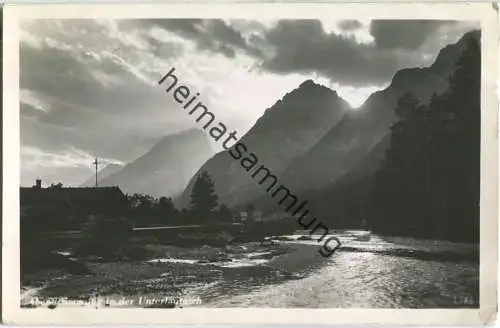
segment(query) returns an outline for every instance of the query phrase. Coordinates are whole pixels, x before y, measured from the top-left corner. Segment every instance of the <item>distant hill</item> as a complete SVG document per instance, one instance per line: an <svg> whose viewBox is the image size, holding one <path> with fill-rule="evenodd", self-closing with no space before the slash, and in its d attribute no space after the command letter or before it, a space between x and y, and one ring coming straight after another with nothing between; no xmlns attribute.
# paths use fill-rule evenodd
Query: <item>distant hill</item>
<svg viewBox="0 0 500 328"><path fill-rule="evenodd" d="M260 163L270 169L275 174L281 174L295 159L309 150L334 126L341 120L349 108L348 104L333 91L326 87L315 83L311 80L307 80L297 88L286 95L265 111L252 128L240 140L249 150L257 155ZM216 191L221 201L230 206L238 204L243 204L259 196L264 195L264 191L240 165L239 161L232 158L226 150L216 155L204 164L198 172L207 171L214 182ZM188 204L190 192L194 179L193 178L184 192L179 205L184 206Z"/></svg>
<svg viewBox="0 0 500 328"><path fill-rule="evenodd" d="M123 165L117 164L108 164L102 169L98 171L98 184L100 185L102 180L112 174L116 172L117 172L123 168ZM80 185L80 187L91 187L95 186L95 174L91 176Z"/></svg>
<svg viewBox="0 0 500 328"><path fill-rule="evenodd" d="M143 155L125 166L120 170L102 179L101 186L119 186L123 192L131 194L136 193L143 193L158 197L164 196L169 197L173 197L179 194L183 191L190 179L204 162L213 155L213 151L204 132L196 129L191 129L172 135L165 136L148 151Z"/></svg>

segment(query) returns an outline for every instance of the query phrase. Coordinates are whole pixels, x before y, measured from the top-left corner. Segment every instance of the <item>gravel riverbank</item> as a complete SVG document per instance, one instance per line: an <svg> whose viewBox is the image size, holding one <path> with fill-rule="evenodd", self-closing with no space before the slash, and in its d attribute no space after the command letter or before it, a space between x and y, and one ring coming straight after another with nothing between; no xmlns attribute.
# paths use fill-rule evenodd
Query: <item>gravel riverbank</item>
<svg viewBox="0 0 500 328"><path fill-rule="evenodd" d="M138 304L140 299L168 299L192 297L201 300L183 306L200 305L228 294L233 295L246 293L256 286L302 278L306 271L321 264L322 258L317 252L317 247L310 245L286 244L276 244L262 245L258 243L247 243L242 245L223 248L205 247L195 249L181 248L170 246L149 246L157 256L143 261L133 261L108 263L86 262L91 274L79 275L71 275L55 272L41 272L29 277L29 286L23 286L22 305L26 307L34 305L33 299L64 299L56 306L65 306L68 300L82 300L80 306L94 306L94 299L122 299L135 300L130 302L102 302L101 306L154 306L154 304ZM163 307L174 307L171 303Z"/></svg>

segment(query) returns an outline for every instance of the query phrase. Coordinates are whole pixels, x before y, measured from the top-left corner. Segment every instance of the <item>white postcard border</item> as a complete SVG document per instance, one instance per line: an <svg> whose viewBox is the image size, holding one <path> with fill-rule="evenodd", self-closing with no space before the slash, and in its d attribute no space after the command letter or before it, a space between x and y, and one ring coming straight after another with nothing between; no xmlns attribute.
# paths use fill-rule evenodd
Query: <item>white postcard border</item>
<svg viewBox="0 0 500 328"><path fill-rule="evenodd" d="M8 4L4 6L4 40L3 146L4 151L3 174L3 234L2 307L4 324L46 324L69 325L98 324L360 324L375 323L394 324L473 325L489 323L496 319L497 306L498 206L498 101L495 93L498 74L498 15L492 4L488 3L316 3L292 3L190 4L27 4ZM432 309L428 310L404 309L272 309L268 308L228 309L224 308L210 309L205 308L165 309L24 309L20 309L19 222L20 140L19 133L19 35L18 20L25 18L130 18L163 18L186 17L209 18L311 18L328 17L332 19L449 19L482 21L482 75L481 182L480 309Z"/></svg>

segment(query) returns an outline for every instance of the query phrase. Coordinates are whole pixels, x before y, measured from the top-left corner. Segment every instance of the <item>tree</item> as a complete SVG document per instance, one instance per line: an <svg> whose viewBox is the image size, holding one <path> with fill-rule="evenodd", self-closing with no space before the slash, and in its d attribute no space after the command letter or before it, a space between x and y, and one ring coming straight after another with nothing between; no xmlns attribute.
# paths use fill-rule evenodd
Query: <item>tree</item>
<svg viewBox="0 0 500 328"><path fill-rule="evenodd" d="M191 194L191 198L190 207L191 213L196 220L206 220L211 217L213 212L218 206L218 198L214 190L214 184L207 172L203 171L197 178L193 186Z"/></svg>
<svg viewBox="0 0 500 328"><path fill-rule="evenodd" d="M443 164L437 167L441 178L437 190L442 190L441 194L446 196L439 205L445 219L442 223L443 231L447 239L472 240L479 241L479 206L480 184L480 133L481 103L480 99L481 81L481 55L479 37L471 37L467 40L463 51L457 61L455 70L449 80L449 89L442 97L439 103L435 104L434 109L440 113L440 121L446 123L441 125L441 130L435 129L436 141L440 143L440 147L434 151Z"/></svg>
<svg viewBox="0 0 500 328"><path fill-rule="evenodd" d="M149 195L145 194L140 194L136 193L132 195L127 195L128 206L130 210L132 217L136 218L136 222L139 226L155 224L156 211L155 211L158 201L153 197Z"/></svg>
<svg viewBox="0 0 500 328"><path fill-rule="evenodd" d="M421 105L413 93L405 93L399 100L395 111L399 118L398 122L391 127L391 141L383 164L376 178L372 200L373 202L372 224L387 231L400 231L408 226L408 222L416 223L423 220L421 204L425 193L423 184L424 168L425 152L421 141L426 132L425 123L425 107Z"/></svg>
<svg viewBox="0 0 500 328"><path fill-rule="evenodd" d="M248 204L246 208L247 214L246 222L247 221L249 222L254 221L254 217L255 207L252 203Z"/></svg>
<svg viewBox="0 0 500 328"><path fill-rule="evenodd" d="M187 218L187 220L191 219L190 212L188 209L184 208L182 208L179 214L181 219L182 220L186 220Z"/></svg>
<svg viewBox="0 0 500 328"><path fill-rule="evenodd" d="M222 204L219 209L218 212L218 218L219 220L224 222L228 222L232 221L232 215L228 207L224 204Z"/></svg>
<svg viewBox="0 0 500 328"><path fill-rule="evenodd" d="M136 214L142 215L146 214L150 215L157 202L155 198L149 195L135 193L135 194L131 195L127 195L129 207Z"/></svg>
<svg viewBox="0 0 500 328"><path fill-rule="evenodd" d="M164 222L164 219L172 219L177 218L178 214L177 211L174 206L173 200L170 198L164 197L160 197L157 203L156 202L155 210L158 216L159 216L160 222Z"/></svg>

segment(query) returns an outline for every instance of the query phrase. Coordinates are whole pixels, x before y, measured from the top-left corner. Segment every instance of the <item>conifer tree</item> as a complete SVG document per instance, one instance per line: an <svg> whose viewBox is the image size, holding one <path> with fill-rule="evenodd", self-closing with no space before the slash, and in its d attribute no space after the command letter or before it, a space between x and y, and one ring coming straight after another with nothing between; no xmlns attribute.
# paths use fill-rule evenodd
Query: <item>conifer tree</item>
<svg viewBox="0 0 500 328"><path fill-rule="evenodd" d="M211 217L213 212L218 208L218 197L215 193L214 184L212 180L206 171L203 171L197 178L194 184L192 189L191 196L190 209L193 216L196 220L204 221Z"/></svg>

